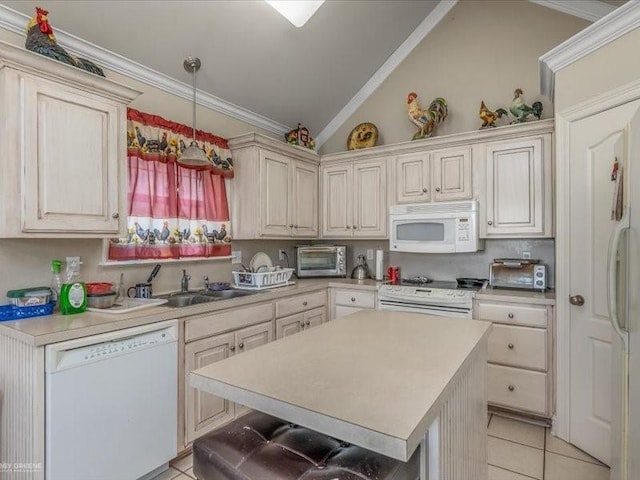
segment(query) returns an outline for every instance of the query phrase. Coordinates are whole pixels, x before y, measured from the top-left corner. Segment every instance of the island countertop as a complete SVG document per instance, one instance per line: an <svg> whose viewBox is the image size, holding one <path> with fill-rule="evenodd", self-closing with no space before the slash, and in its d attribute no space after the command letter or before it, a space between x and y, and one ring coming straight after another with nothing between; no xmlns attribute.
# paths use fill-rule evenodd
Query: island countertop
<svg viewBox="0 0 640 480"><path fill-rule="evenodd" d="M474 362L483 355L486 361L486 339L492 327L489 322L449 318L421 314L387 311L361 311L344 318L332 321L298 335L294 335L191 372L191 386L232 400L264 412L308 427L406 462L449 397L459 377L478 367Z"/></svg>

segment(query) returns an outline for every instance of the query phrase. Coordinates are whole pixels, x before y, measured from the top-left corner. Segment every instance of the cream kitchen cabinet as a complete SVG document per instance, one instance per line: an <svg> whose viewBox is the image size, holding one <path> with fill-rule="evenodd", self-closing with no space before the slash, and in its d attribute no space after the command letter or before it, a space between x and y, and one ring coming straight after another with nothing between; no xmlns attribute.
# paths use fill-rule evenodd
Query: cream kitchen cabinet
<svg viewBox="0 0 640 480"><path fill-rule="evenodd" d="M305 330L321 324L325 322L327 318L327 291L324 289L317 292L307 293L287 298L276 302L275 309L276 313L275 328L275 338L279 339Z"/></svg>
<svg viewBox="0 0 640 480"><path fill-rule="evenodd" d="M330 320L337 319L364 309L376 310L377 298L376 290L351 289L347 288L329 288L330 314Z"/></svg>
<svg viewBox="0 0 640 480"><path fill-rule="evenodd" d="M480 238L553 237L552 212L552 137L550 133L516 139L490 142L478 145L480 156L485 159L485 173L484 200L480 209Z"/></svg>
<svg viewBox="0 0 640 480"><path fill-rule="evenodd" d="M233 154L236 175L230 185L231 195L230 214L234 221L233 238L238 239L275 238L316 238L318 234L318 156L310 150L285 144L265 136L253 133L244 135L228 141Z"/></svg>
<svg viewBox="0 0 640 480"><path fill-rule="evenodd" d="M322 187L321 191L322 215L322 238L387 238L387 158L371 159L371 160L321 165Z"/></svg>
<svg viewBox="0 0 640 480"><path fill-rule="evenodd" d="M527 414L550 418L553 414L554 393L553 378L553 343L554 309L551 305L528 303L525 298L516 298L509 302L481 298L474 301L474 318L494 322L493 328L489 338L488 367L488 403L497 407Z"/></svg>
<svg viewBox="0 0 640 480"><path fill-rule="evenodd" d="M102 237L117 236L126 230L126 105L137 96L138 92L103 78L0 42L0 130L2 138L0 153L3 174L0 183L0 237Z"/></svg>
<svg viewBox="0 0 640 480"><path fill-rule="evenodd" d="M421 152L402 155L393 160L394 166L394 204L415 203L434 201L447 201L467 199L472 198L471 146L463 146L438 150Z"/></svg>

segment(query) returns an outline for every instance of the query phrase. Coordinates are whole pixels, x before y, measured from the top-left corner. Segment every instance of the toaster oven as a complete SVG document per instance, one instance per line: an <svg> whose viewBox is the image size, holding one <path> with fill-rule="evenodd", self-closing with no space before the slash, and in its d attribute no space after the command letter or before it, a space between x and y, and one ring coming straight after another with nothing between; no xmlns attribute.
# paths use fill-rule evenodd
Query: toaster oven
<svg viewBox="0 0 640 480"><path fill-rule="evenodd" d="M296 247L297 276L300 278L307 277L346 277L346 246L326 245L301 245Z"/></svg>
<svg viewBox="0 0 640 480"><path fill-rule="evenodd" d="M539 260L525 259L496 259L490 265L490 286L496 288L507 288L533 290L542 291L546 289L548 285L548 270L546 265L541 264Z"/></svg>

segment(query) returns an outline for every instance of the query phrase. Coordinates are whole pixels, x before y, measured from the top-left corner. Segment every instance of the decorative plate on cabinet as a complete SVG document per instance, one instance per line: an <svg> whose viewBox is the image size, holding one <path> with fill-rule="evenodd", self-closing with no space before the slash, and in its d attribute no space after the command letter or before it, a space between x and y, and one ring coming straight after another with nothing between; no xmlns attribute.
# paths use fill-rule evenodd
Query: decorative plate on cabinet
<svg viewBox="0 0 640 480"><path fill-rule="evenodd" d="M352 150L372 147L376 145L378 138L378 128L372 123L366 122L358 125L352 130L347 139L347 146L348 150Z"/></svg>

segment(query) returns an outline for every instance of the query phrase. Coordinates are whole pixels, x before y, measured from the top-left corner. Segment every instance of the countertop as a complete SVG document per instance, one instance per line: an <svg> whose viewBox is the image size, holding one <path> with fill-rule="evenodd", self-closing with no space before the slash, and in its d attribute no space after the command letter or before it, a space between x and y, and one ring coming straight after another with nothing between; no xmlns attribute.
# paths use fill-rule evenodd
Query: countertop
<svg viewBox="0 0 640 480"><path fill-rule="evenodd" d="M405 461L409 458L444 402L467 364L476 358L475 353L493 327L488 322L403 312L366 310L355 313L339 321L328 322L310 330L303 335L293 335L191 372L191 386L231 399L248 406Z"/></svg>
<svg viewBox="0 0 640 480"><path fill-rule="evenodd" d="M359 280L335 278L324 278L320 279L298 279L294 285L263 290L252 295L179 308L161 306L118 315L89 312L73 315L56 314L19 320L0 322L0 334L12 337L34 346L39 346L132 327L166 320L189 317L236 307L275 300L287 296L305 293L330 287L338 287L371 290L376 290L381 283L374 280Z"/></svg>
<svg viewBox="0 0 640 480"><path fill-rule="evenodd" d="M476 293L474 299L484 301L519 302L525 302L529 304L546 305L555 305L556 302L554 290L547 290L540 292L521 290L500 289L498 288L485 287Z"/></svg>

